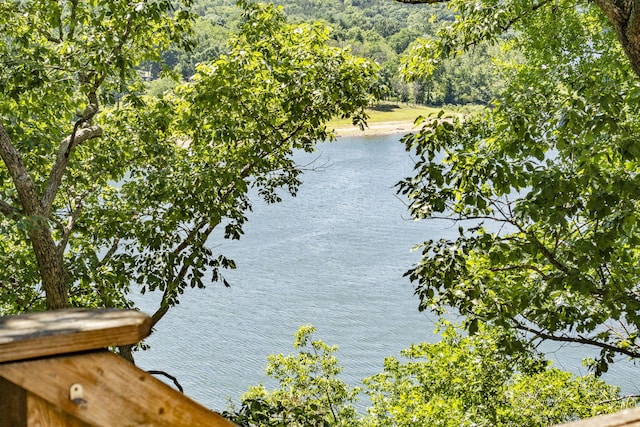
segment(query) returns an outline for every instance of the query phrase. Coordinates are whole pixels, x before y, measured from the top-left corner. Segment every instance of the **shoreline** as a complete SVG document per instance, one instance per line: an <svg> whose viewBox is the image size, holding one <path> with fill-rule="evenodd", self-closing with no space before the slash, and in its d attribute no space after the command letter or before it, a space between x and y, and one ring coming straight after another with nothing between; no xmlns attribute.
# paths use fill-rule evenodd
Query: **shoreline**
<svg viewBox="0 0 640 427"><path fill-rule="evenodd" d="M375 136L399 134L405 134L416 130L413 121L389 121L385 122L378 122L369 124L364 130L360 130L357 126L343 126L334 128L334 133L337 138L346 137Z"/></svg>

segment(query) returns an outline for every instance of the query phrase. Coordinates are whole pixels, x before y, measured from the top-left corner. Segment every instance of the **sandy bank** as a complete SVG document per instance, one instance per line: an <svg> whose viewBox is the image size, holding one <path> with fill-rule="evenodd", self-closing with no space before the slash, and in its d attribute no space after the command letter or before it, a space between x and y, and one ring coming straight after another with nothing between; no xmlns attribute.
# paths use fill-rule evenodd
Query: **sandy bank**
<svg viewBox="0 0 640 427"><path fill-rule="evenodd" d="M363 132L357 126L347 126L335 128L335 133L337 137L348 137L371 136L398 134L405 134L415 130L413 121L390 121L386 122L371 123Z"/></svg>

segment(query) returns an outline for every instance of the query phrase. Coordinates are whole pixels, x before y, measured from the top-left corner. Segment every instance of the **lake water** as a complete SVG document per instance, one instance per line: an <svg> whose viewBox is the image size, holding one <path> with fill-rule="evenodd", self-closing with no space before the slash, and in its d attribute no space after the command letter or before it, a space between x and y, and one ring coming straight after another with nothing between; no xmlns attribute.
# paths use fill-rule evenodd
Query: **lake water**
<svg viewBox="0 0 640 427"><path fill-rule="evenodd" d="M413 343L439 339L433 333L436 322L434 314L417 312L418 301L408 280L402 276L420 256L411 248L423 240L457 235L457 228L441 222L409 220L406 205L395 194L394 184L412 172L413 161L396 136L343 138L335 142L319 144L317 153L298 155L299 164L310 164L297 197L286 197L282 203L269 205L256 201L241 241L226 241L218 237L209 242L215 250L237 261L237 269L223 274L233 287L214 284L204 290L190 289L162 321L148 341L152 349L135 356L141 368L163 370L177 377L189 396L213 409L224 410L229 399L236 400L250 386L261 382L273 386L263 373L268 354L292 352L293 334L300 325L313 324L318 331L315 337L339 346L338 357L344 369L342 378L352 386L360 385L360 379L381 371L384 356L395 355ZM554 351L557 366L578 373L587 372L579 365L585 349L564 347ZM636 368L628 365L613 368L607 379L629 393L639 393L632 376ZM151 311L155 307L148 295L139 303L142 310Z"/></svg>

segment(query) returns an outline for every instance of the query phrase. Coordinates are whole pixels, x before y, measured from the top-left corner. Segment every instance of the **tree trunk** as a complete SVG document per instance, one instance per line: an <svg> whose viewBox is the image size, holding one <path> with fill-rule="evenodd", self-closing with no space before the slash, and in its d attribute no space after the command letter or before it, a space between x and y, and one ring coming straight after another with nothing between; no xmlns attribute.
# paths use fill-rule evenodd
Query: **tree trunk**
<svg viewBox="0 0 640 427"><path fill-rule="evenodd" d="M637 0L624 0L620 1L604 0L595 0L595 2L615 29L617 37L636 75L640 76L640 9L636 6Z"/></svg>
<svg viewBox="0 0 640 427"><path fill-rule="evenodd" d="M118 348L118 354L124 359L135 365L135 362L133 354L133 345L124 345L116 347Z"/></svg>
<svg viewBox="0 0 640 427"><path fill-rule="evenodd" d="M64 265L63 256L57 248L45 220L41 217L38 222L29 232L31 244L34 250L39 269L42 285L46 294L46 306L48 310L60 309L68 307L68 274Z"/></svg>
<svg viewBox="0 0 640 427"><path fill-rule="evenodd" d="M20 207L17 211L27 222L30 240L38 265L43 288L46 294L46 301L47 309L58 309L68 307L68 275L64 265L62 252L57 247L53 239L43 206L40 201L35 184L27 170L20 154L11 142L11 140L4 127L0 123L0 155L14 183L20 203Z"/></svg>

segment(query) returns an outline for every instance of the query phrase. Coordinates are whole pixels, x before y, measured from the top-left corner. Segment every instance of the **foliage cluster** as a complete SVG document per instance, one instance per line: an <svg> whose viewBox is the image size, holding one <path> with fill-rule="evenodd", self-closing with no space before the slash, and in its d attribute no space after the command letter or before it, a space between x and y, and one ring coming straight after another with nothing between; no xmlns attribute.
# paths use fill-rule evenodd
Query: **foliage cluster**
<svg viewBox="0 0 640 427"><path fill-rule="evenodd" d="M382 79L401 99L422 102L487 102L499 89L489 82L488 54L500 59L502 50L517 47L518 60L501 64L505 83L491 109L470 118L436 117L403 141L417 159L415 174L399 183L399 190L410 197L413 217L452 220L460 226L459 239L424 242L422 259L410 272L422 309L456 310L465 317L466 338L447 329L442 343L418 345L385 362L384 372L364 381L373 406L360 418L352 407L358 391L341 382L334 348L311 338L312 328L305 328L297 336L298 355L271 357L268 371L281 383L281 390L251 389L236 417L245 425L545 425L624 407L613 390L592 377L580 380L540 363L529 355L528 343L546 339L590 344L600 352L591 362L597 374L605 371L617 355L640 358L639 160L640 86L640 13L625 2L557 0L449 1L451 11L439 15L446 26L432 26L425 8L408 11L397 5L359 1L314 1L286 4L298 14L322 9L334 31L321 24L290 24L278 7L241 2L241 20L230 4L160 0L135 2L14 0L0 3L0 264L0 313L79 306L129 307L131 292L160 292L160 304L153 316L154 326L186 289L217 280L235 263L212 250L209 238L219 228L228 239L241 237L251 189L271 203L297 191L301 172L290 157L294 150L312 150L315 142L332 137L324 124L334 116L346 116L359 125L366 119L364 108L381 95L377 65L352 53L365 54L382 63ZM190 79L145 97L138 71L158 72L150 64L162 58ZM408 86L397 79L398 54L410 49L403 70L415 82Z"/></svg>
<svg viewBox="0 0 640 427"><path fill-rule="evenodd" d="M295 426L355 426L356 412L354 404L361 389L350 387L338 377L342 370L335 355L338 346L330 346L319 340L313 340L312 335L315 331L314 327L308 325L302 327L296 332L293 346L299 353L285 356L281 354L269 356L266 371L268 376L278 381L280 388L272 391L266 389L262 384L252 387L242 397L241 407L237 411L226 414L242 426L278 426L282 425Z"/></svg>
<svg viewBox="0 0 640 427"><path fill-rule="evenodd" d="M243 426L360 426L364 427L481 426L546 426L617 411L635 404L635 399L620 398L619 390L590 375L578 377L551 367L542 359L523 353L511 356L502 351L504 331L482 329L472 336L462 336L452 325L444 325L441 342L416 344L401 352L401 358L387 357L382 372L362 380L370 402L365 414L358 413L354 408L360 389L347 386L339 377L341 370L336 357L337 348L312 339L313 327L305 326L298 330L294 344L297 354L269 356L266 373L279 382L279 388L269 391L262 385L253 387L242 396L240 408L227 412L226 416Z"/></svg>
<svg viewBox="0 0 640 427"><path fill-rule="evenodd" d="M350 48L353 54L375 60L381 67L382 81L389 90L388 97L396 101L434 105L451 104L487 104L501 85L486 51L491 47L483 46L461 59L447 62L446 67L429 79L415 79L408 83L399 71L401 57L419 37L435 38L440 27L453 21L454 13L444 6L430 7L422 6L408 7L389 0L354 0L350 1L328 0L280 0L275 3L283 6L287 14L296 22L321 21L331 28L331 43L337 46ZM238 12L228 0L197 0L194 9L199 15L195 25L197 47L189 52L176 48L168 49L163 56L168 66L182 73L185 79L193 74L197 63L214 58L224 50L227 34L236 27L239 17ZM157 77L160 69L157 65L148 69L152 77ZM155 82L150 84L153 91L159 92L163 83Z"/></svg>
<svg viewBox="0 0 640 427"><path fill-rule="evenodd" d="M364 109L380 94L376 65L341 48L328 46L328 31L322 24L289 24L277 6L242 3L243 19L225 54L199 65L193 78L160 97L144 97L137 69L141 61L159 59L159 53L175 41L190 46L191 1L178 10L173 1L117 2L97 0L89 2L56 2L14 1L0 4L0 154L4 162L0 172L0 263L0 314L73 306L94 307L131 307L131 293L160 292L160 304L152 319L155 325L186 289L223 279L221 269L234 267L234 262L213 251L209 237L215 229L223 229L226 238L239 238L251 203L248 194L251 189L271 203L279 200L282 192L296 194L300 172L291 156L294 150L313 150L314 143L332 137L324 124L334 116L350 117L356 125L364 123Z"/></svg>
<svg viewBox="0 0 640 427"><path fill-rule="evenodd" d="M461 230L457 239L424 242L421 260L410 272L422 309L432 309L440 313L453 308L466 317L466 328L473 334L483 322L520 332L504 349L518 352L527 341L552 340L590 345L598 351L590 362L597 373L605 372L617 356L640 358L640 311L639 190L640 151L638 147L640 83L630 46L615 29L618 23L607 15L607 1L597 5L565 0L541 2L534 6L527 2L512 0L497 4L487 1L473 6L465 1L453 1L459 17L437 40L427 41L414 51L406 65L407 71L423 77L437 70L444 58L453 58L481 42L499 43L506 28L512 29L511 39L504 47L518 46L523 61L504 64L505 87L489 111L463 120L439 116L426 123L421 132L404 138L407 149L416 155L415 174L400 182L399 190L410 197L413 217L455 222Z"/></svg>

